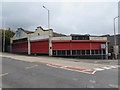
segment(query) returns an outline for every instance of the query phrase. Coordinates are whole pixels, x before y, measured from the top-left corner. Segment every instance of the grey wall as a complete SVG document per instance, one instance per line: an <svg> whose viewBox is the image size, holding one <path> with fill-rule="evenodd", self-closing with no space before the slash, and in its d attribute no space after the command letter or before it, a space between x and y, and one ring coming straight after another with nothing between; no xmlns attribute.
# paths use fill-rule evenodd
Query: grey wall
<svg viewBox="0 0 120 90"><path fill-rule="evenodd" d="M108 38L109 43L110 42L109 44L112 45L114 45L114 35L110 36L107 36ZM120 35L119 33L116 37L117 45L119 45L120 47Z"/></svg>

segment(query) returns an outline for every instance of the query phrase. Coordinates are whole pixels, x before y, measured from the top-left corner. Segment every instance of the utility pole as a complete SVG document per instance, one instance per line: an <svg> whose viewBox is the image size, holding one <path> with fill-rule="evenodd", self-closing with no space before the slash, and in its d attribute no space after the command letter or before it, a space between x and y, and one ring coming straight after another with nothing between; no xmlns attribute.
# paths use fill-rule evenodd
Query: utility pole
<svg viewBox="0 0 120 90"><path fill-rule="evenodd" d="M117 50L116 52L117 48L117 44L116 35L115 24L115 20L120 17L118 16L114 18L114 51L115 59L117 59Z"/></svg>

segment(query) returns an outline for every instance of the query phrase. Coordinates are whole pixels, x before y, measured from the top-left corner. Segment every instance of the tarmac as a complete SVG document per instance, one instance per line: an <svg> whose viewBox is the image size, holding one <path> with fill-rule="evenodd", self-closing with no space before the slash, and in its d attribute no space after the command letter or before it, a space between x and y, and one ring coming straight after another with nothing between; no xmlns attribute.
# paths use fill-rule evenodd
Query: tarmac
<svg viewBox="0 0 120 90"><path fill-rule="evenodd" d="M106 60L92 59L94 60L90 59L79 59L67 58L57 57L41 56L34 56L22 55L18 54L6 53L2 53L2 55L0 56L4 57L16 59L24 61L33 62L35 62L45 64L50 64L55 66L56 65L58 66L71 67L82 69L90 70L94 70L94 68L109 67L112 65L114 66L118 66L118 61L120 60Z"/></svg>

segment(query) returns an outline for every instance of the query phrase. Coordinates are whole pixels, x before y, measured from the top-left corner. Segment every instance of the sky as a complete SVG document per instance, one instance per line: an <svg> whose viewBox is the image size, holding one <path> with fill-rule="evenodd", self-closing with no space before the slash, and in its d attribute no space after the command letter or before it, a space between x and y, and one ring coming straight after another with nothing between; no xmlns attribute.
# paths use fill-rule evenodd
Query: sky
<svg viewBox="0 0 120 90"><path fill-rule="evenodd" d="M114 17L118 16L118 2L5 2L3 3L2 4L2 20L4 21L3 26L5 28L10 28L14 30L15 31L20 27L26 30L35 31L35 29L39 26L43 27L44 29L48 29L48 13L46 9L42 7L44 6L50 10L50 28L54 30L53 31L60 33L67 34L67 35L72 34L85 34L98 35L113 34L114 27L113 26L113 21ZM117 23L118 23L116 19L116 30L118 33ZM1 20L1 15L0 18Z"/></svg>

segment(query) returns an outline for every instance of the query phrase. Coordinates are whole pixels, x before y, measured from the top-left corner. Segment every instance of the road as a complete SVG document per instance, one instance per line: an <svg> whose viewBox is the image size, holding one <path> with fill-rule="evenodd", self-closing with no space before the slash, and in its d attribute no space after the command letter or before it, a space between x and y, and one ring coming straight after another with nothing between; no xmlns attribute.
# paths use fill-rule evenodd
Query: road
<svg viewBox="0 0 120 90"><path fill-rule="evenodd" d="M33 62L19 61L18 60L9 58L3 57L2 62L2 73L0 76L1 78L2 76L2 87L5 88L117 88L118 86L118 70L117 68L113 69L105 70L98 72L97 72L94 74L90 74L79 72L67 70L59 68L51 67L46 65L34 63Z"/></svg>

